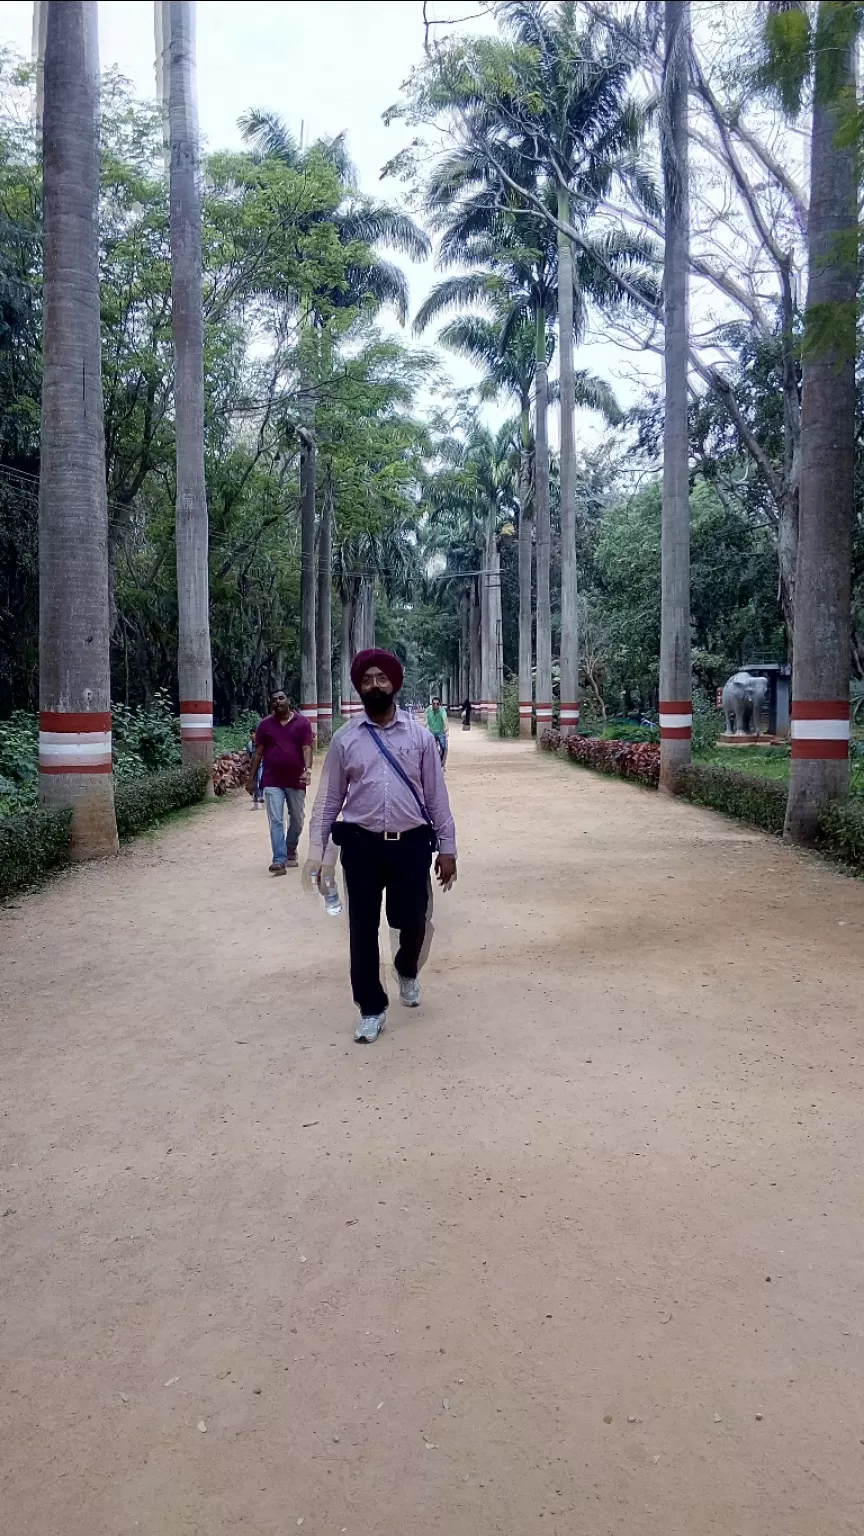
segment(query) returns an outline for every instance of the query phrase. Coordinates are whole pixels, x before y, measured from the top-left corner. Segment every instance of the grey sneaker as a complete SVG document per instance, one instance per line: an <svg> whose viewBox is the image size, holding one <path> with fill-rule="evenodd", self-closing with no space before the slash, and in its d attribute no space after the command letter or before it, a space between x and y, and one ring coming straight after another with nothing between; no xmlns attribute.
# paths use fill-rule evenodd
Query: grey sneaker
<svg viewBox="0 0 864 1536"><path fill-rule="evenodd" d="M410 1008L418 1007L421 1001L422 993L419 981L415 978L408 978L399 976L399 985L400 999L403 1006Z"/></svg>
<svg viewBox="0 0 864 1536"><path fill-rule="evenodd" d="M357 1043L374 1043L385 1027L386 1021L386 1012L377 1015L362 1016L358 1027L355 1031L354 1038Z"/></svg>

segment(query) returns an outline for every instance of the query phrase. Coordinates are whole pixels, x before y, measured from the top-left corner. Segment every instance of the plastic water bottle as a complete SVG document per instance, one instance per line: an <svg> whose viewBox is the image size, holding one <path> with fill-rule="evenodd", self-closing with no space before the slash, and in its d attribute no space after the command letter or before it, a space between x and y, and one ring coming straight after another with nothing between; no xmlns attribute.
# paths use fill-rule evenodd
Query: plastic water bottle
<svg viewBox="0 0 864 1536"><path fill-rule="evenodd" d="M334 873L329 872L323 874L322 878L315 881L320 893L323 897L325 905L325 910L328 916L337 917L341 914L343 909L337 882Z"/></svg>

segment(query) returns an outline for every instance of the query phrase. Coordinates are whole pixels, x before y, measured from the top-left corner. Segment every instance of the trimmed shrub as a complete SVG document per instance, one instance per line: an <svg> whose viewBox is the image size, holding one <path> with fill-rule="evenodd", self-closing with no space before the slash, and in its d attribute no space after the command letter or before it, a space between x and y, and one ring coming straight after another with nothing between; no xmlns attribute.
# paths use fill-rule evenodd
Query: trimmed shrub
<svg viewBox="0 0 864 1536"><path fill-rule="evenodd" d="M758 777L754 774L694 762L682 772L682 795L694 803L713 809L747 822L776 835L782 834L784 824L787 798L787 786L785 782Z"/></svg>
<svg viewBox="0 0 864 1536"><path fill-rule="evenodd" d="M209 776L206 766L198 765L190 767L171 769L115 786L115 807L118 831L121 840L128 839L173 811L200 802L206 793Z"/></svg>
<svg viewBox="0 0 864 1536"><path fill-rule="evenodd" d="M633 742L571 735L563 739L558 730L548 730L541 733L540 748L549 751L562 752L572 760L593 770L637 781L655 789L659 780L660 748L657 742Z"/></svg>
<svg viewBox="0 0 864 1536"><path fill-rule="evenodd" d="M49 872L68 862L71 812L68 808L36 808L14 815L0 822L0 899L4 899L14 892L35 884Z"/></svg>
<svg viewBox="0 0 864 1536"><path fill-rule="evenodd" d="M565 741L566 754L575 762L601 772L638 781L655 789L659 780L660 748L658 743L622 741L583 737L571 734Z"/></svg>
<svg viewBox="0 0 864 1536"><path fill-rule="evenodd" d="M824 850L848 865L864 870L864 800L858 797L846 801L833 803L820 816L820 842Z"/></svg>

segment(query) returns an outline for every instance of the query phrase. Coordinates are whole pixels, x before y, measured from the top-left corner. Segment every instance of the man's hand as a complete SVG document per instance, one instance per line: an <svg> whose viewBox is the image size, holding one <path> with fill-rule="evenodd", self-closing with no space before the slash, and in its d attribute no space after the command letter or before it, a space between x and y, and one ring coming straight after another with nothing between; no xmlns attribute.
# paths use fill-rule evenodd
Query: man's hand
<svg viewBox="0 0 864 1536"><path fill-rule="evenodd" d="M303 772L300 777L300 785L307 788L311 782L311 770L307 768Z"/></svg>
<svg viewBox="0 0 864 1536"><path fill-rule="evenodd" d="M301 872L301 883L303 888L308 891L312 891L318 888L323 867L323 859L310 857L306 861Z"/></svg>
<svg viewBox="0 0 864 1536"><path fill-rule="evenodd" d="M255 790L255 778L248 778L246 785L246 790L249 795L253 797Z"/></svg>
<svg viewBox="0 0 864 1536"><path fill-rule="evenodd" d="M435 872L443 892L449 891L457 878L456 857L452 855L438 854L435 863Z"/></svg>

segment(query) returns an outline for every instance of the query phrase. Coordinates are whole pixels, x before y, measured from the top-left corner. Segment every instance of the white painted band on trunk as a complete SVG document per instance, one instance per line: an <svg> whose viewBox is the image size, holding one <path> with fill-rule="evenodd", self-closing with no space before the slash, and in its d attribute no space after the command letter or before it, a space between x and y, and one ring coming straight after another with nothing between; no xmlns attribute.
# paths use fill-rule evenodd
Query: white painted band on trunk
<svg viewBox="0 0 864 1536"><path fill-rule="evenodd" d="M660 712L659 717L660 729L673 729L692 728L692 712L688 713L675 714Z"/></svg>
<svg viewBox="0 0 864 1536"><path fill-rule="evenodd" d="M821 719L797 719L793 718L791 724L792 737L802 740L850 740L850 720L825 718Z"/></svg>
<svg viewBox="0 0 864 1536"><path fill-rule="evenodd" d="M213 714L187 714L181 713L179 717L181 732L196 730L213 730Z"/></svg>
<svg viewBox="0 0 864 1536"><path fill-rule="evenodd" d="M40 762L54 766L64 763L93 766L111 763L112 757L111 732L73 733L40 732L38 754Z"/></svg>
<svg viewBox="0 0 864 1536"><path fill-rule="evenodd" d="M78 747L112 750L112 731L78 732L66 732L39 731L39 754L47 753L53 748L62 748L62 755L73 755Z"/></svg>
<svg viewBox="0 0 864 1536"><path fill-rule="evenodd" d="M519 703L519 711L520 715L529 716L531 715L533 707L531 703Z"/></svg>
<svg viewBox="0 0 864 1536"><path fill-rule="evenodd" d="M566 709L560 709L560 718L562 722L578 722L581 712L577 709L570 710Z"/></svg>

